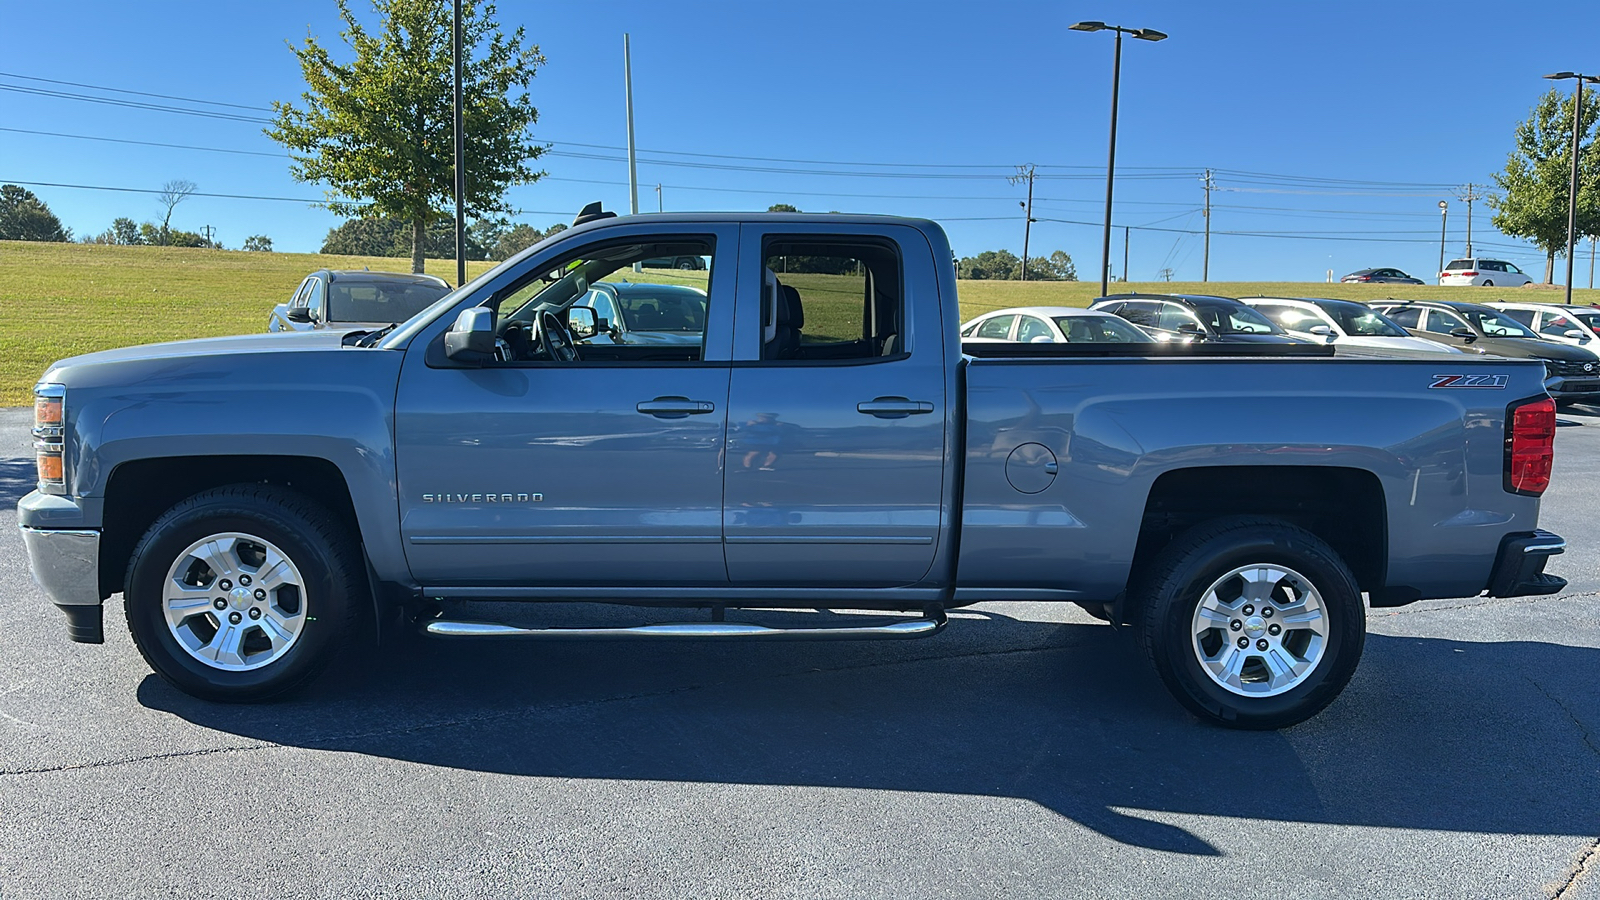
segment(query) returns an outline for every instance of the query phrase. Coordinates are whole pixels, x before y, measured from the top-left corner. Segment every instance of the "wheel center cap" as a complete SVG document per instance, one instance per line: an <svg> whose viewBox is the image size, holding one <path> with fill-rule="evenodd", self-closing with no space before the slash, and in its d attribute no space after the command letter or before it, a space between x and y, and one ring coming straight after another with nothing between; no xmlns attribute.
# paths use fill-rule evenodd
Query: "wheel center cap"
<svg viewBox="0 0 1600 900"><path fill-rule="evenodd" d="M237 587L230 592L231 606L237 610L244 610L252 605L253 597L251 591L243 587Z"/></svg>
<svg viewBox="0 0 1600 900"><path fill-rule="evenodd" d="M1267 630L1267 625L1264 619L1259 616L1252 616L1245 621L1244 630L1251 638L1258 638Z"/></svg>

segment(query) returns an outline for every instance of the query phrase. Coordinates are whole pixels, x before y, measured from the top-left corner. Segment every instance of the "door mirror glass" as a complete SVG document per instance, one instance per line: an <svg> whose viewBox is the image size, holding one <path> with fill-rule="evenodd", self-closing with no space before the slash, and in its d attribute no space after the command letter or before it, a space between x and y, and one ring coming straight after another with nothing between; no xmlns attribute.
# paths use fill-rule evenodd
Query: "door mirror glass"
<svg viewBox="0 0 1600 900"><path fill-rule="evenodd" d="M456 321L444 336L446 356L457 363L481 364L489 361L493 356L495 346L494 311L484 307L475 307L461 312Z"/></svg>
<svg viewBox="0 0 1600 900"><path fill-rule="evenodd" d="M594 336L598 330L598 318L593 308L585 306L573 306L567 312L567 327L574 337L581 339Z"/></svg>

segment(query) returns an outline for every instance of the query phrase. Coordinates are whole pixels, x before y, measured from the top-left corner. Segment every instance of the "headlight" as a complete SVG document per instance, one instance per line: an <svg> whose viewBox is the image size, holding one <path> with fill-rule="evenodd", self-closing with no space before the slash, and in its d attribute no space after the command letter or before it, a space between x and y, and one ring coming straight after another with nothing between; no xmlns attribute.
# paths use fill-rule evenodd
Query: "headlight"
<svg viewBox="0 0 1600 900"><path fill-rule="evenodd" d="M50 493L66 493L64 462L64 385L42 384L35 387L35 415L33 433L35 439L36 463L40 491Z"/></svg>

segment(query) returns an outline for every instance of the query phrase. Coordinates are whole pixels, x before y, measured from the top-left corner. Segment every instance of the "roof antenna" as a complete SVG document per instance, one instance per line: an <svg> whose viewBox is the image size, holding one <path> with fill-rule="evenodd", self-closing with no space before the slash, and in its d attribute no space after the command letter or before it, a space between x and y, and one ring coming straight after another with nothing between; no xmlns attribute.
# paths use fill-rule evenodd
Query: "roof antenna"
<svg viewBox="0 0 1600 900"><path fill-rule="evenodd" d="M616 217L616 213L603 210L601 201L594 201L584 206L573 221L573 227L597 220Z"/></svg>

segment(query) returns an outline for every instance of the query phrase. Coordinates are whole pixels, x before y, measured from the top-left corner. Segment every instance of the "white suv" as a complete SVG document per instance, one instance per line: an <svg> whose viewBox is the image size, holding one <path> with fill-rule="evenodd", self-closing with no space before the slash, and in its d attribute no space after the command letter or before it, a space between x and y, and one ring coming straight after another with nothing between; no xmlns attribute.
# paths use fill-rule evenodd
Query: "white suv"
<svg viewBox="0 0 1600 900"><path fill-rule="evenodd" d="M1486 304L1534 330L1541 338L1580 347L1600 356L1600 308L1528 302L1498 302Z"/></svg>
<svg viewBox="0 0 1600 900"><path fill-rule="evenodd" d="M1512 263L1506 261L1481 258L1466 258L1451 260L1439 275L1439 285L1444 286L1491 286L1516 287L1529 283L1533 280Z"/></svg>

